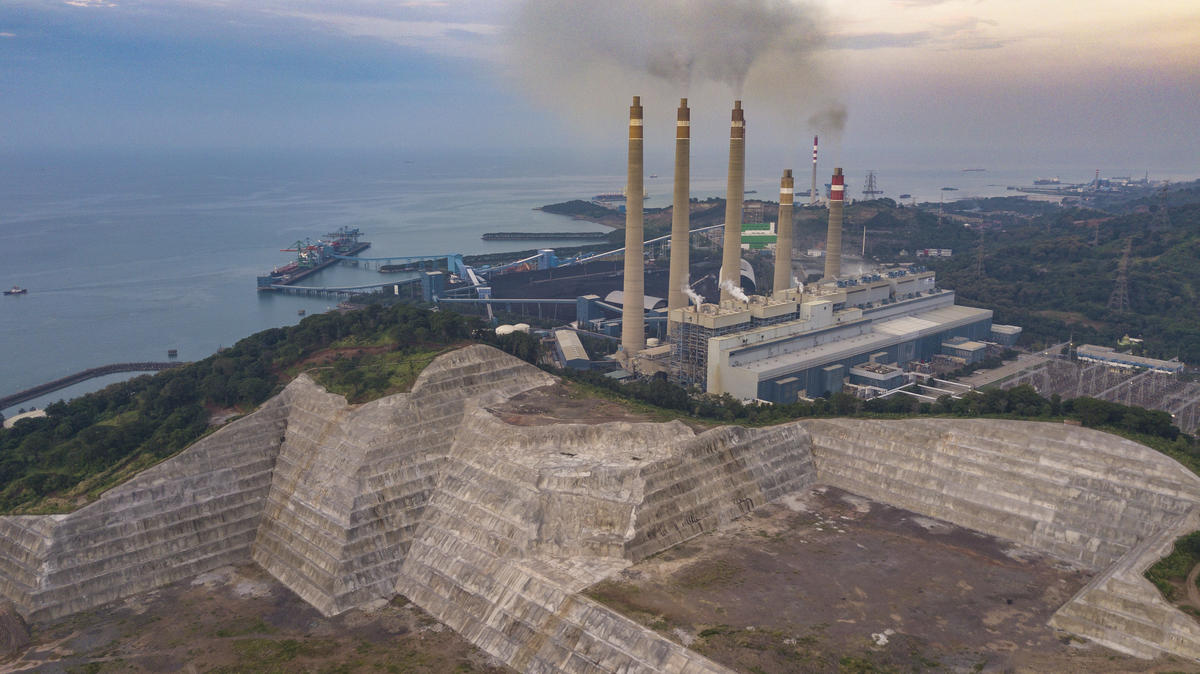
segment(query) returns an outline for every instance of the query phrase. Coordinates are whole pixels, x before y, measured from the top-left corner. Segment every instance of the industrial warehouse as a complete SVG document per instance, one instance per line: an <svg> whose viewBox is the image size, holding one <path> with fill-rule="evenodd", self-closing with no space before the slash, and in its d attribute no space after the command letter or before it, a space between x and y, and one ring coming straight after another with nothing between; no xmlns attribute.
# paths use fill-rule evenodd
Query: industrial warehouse
<svg viewBox="0 0 1200 674"><path fill-rule="evenodd" d="M669 288L665 310L659 300L644 293L643 210L643 109L637 96L630 108L623 290L600 301L598 296L579 297L578 328L603 332L615 331L617 321L593 317L619 303L621 347L615 357L623 368L640 376L664 373L673 382L740 399L785 403L849 389L863 397L887 396L909 383L908 366L939 357L966 366L1015 343L1020 327L992 325L992 310L954 305L954 292L937 287L935 275L921 267L899 267L865 275L843 275L841 268L844 177L840 168L834 170L830 188L825 268L821 280L804 286L792 274L794 176L789 168L781 178L772 293L748 295L743 292L743 210L745 170L745 114L738 100L731 113L728 177L719 282L720 298L708 303L689 286L689 223L690 111L684 98L677 113ZM576 343L559 347L574 367L585 366ZM648 323L665 325L666 344L646 337Z"/></svg>

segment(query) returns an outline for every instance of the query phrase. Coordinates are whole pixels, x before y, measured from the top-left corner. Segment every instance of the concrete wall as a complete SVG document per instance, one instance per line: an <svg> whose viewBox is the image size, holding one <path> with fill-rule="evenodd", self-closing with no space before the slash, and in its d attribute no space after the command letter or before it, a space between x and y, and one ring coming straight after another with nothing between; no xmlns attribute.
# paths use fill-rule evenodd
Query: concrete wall
<svg viewBox="0 0 1200 674"><path fill-rule="evenodd" d="M797 426L763 430L721 428L696 436L684 424L562 424L538 427L512 427L481 410L468 415L400 572L395 589L490 653L519 671L568 671L716 672L724 669L577 593L637 560L720 525L758 505L810 485L815 474L809 452L801 450L807 434Z"/></svg>

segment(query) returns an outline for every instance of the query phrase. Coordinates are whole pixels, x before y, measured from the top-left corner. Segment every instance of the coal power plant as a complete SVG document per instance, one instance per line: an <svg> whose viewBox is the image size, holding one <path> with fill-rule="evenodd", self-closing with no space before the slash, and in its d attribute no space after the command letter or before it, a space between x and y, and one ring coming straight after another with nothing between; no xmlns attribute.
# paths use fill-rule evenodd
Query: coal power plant
<svg viewBox="0 0 1200 674"><path fill-rule="evenodd" d="M876 273L852 275L842 274L841 245L845 201L843 169L833 169L828 206L825 268L821 280L806 286L797 282L792 267L794 180L792 169L782 171L771 293L746 292L742 282L742 219L746 169L746 121L742 101L735 101L731 113L726 198L718 292L711 303L690 289L684 277L690 249L684 239L688 224L690 113L685 99L677 111L674 184L668 301L659 305L646 295L642 243L643 145L646 132L639 98L630 107L627 186L626 237L618 362L632 376L660 375L679 384L748 401L789 402L848 390L862 397L890 396L915 380L910 366L938 357L969 363L1012 344L1021 330L1014 326L993 326L991 310L955 305L954 292L938 287L934 273L917 266L899 266ZM595 293L578 298L577 328L612 330L611 320L599 317L603 301ZM647 328L665 323L668 329L647 338Z"/></svg>
<svg viewBox="0 0 1200 674"><path fill-rule="evenodd" d="M541 251L537 269L489 275L485 291L503 308L570 324L578 332L610 341L610 355L578 356L586 348L570 343L570 366L617 370L627 377L661 376L677 384L743 400L785 403L847 391L861 398L903 395L937 399L914 392L909 385L923 380L932 361L971 365L1014 344L1021 328L992 324L992 310L955 305L954 291L939 287L934 273L916 264L896 265L853 274L843 274L842 245L845 193L843 168L834 168L830 179L823 273L816 282L801 283L793 266L795 199L795 175L790 167L781 171L777 223L743 223L746 173L746 114L741 100L734 101L730 116L724 223L691 230L691 109L683 98L676 112L672 209L669 235L645 241L644 145L648 131L640 96L634 96L628 109L624 247L565 265L555 265L552 250ZM742 252L746 241L762 237L763 226L770 227L774 250L769 277L758 280ZM704 243L719 243L719 251L704 260L690 260L694 237L704 237ZM663 242L669 240L667 265L662 264ZM533 298L554 298L551 304L534 304ZM815 173L817 140L814 136L813 159ZM809 202L816 199L814 177Z"/></svg>

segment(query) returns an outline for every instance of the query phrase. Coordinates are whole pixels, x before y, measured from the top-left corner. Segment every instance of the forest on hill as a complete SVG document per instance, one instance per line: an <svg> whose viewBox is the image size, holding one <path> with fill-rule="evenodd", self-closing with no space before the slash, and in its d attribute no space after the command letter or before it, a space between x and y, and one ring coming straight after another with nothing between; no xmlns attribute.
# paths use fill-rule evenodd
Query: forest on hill
<svg viewBox="0 0 1200 674"><path fill-rule="evenodd" d="M1169 191L1167 199L1141 199L1114 205L1105 211L1085 208L1062 209L1003 227L984 227L982 234L976 232L974 245L951 258L931 260L928 265L939 273L939 285L955 290L961 303L995 309L997 322L1023 325L1029 338L1051 344L1074 336L1074 341L1113 346L1124 335L1145 339L1141 347L1146 355L1167 359L1176 357L1191 364L1200 363L1200 186L1195 184ZM1109 306L1118 281L1119 266L1128 245L1129 255L1127 270L1127 306Z"/></svg>

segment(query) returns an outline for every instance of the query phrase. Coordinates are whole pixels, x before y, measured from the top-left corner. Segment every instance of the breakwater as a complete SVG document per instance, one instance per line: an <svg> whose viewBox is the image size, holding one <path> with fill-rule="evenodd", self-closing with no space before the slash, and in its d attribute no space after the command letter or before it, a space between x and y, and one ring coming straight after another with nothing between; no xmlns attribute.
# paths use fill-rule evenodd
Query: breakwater
<svg viewBox="0 0 1200 674"><path fill-rule="evenodd" d="M0 409L6 409L12 406L73 385L93 378L115 373L128 372L155 372L187 364L186 362L131 362L111 364L88 369L0 398Z"/></svg>
<svg viewBox="0 0 1200 674"><path fill-rule="evenodd" d="M560 240L569 239L604 240L607 236L608 232L488 232L481 235L481 239L485 241L504 240Z"/></svg>

